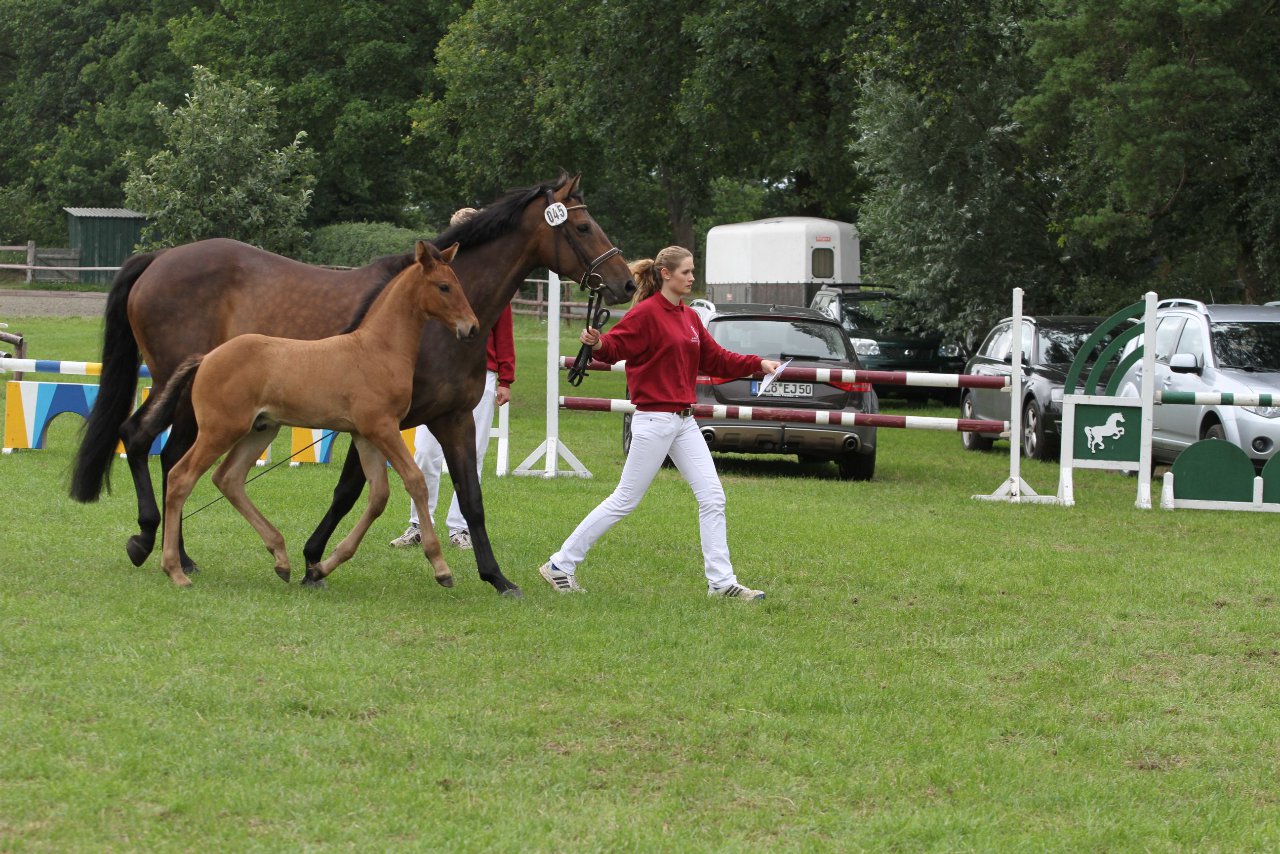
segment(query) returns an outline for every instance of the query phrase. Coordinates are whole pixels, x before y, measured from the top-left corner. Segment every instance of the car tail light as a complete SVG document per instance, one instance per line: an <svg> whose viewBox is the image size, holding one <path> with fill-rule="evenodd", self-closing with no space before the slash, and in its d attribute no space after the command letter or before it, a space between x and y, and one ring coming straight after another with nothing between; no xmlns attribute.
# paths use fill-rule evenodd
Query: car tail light
<svg viewBox="0 0 1280 854"><path fill-rule="evenodd" d="M837 381L831 381L827 384L846 392L861 392L863 393L872 391L872 384L867 382L859 382L849 383Z"/></svg>
<svg viewBox="0 0 1280 854"><path fill-rule="evenodd" d="M696 378L696 384L705 385L717 385L735 381L734 378L724 378L712 377L705 375L698 375Z"/></svg>

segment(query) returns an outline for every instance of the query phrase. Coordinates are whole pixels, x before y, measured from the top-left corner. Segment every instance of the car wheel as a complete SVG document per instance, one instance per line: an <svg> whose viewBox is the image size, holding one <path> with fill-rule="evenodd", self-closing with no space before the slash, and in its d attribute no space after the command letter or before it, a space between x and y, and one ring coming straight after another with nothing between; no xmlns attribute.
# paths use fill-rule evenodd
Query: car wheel
<svg viewBox="0 0 1280 854"><path fill-rule="evenodd" d="M843 454L837 461L840 480L868 481L873 478L876 464L876 452L874 449L870 454L854 452Z"/></svg>
<svg viewBox="0 0 1280 854"><path fill-rule="evenodd" d="M990 450L993 445L993 440L975 432L961 432L962 448L969 451L981 451ZM976 419L972 395L966 393L961 399L961 418L966 419Z"/></svg>
<svg viewBox="0 0 1280 854"><path fill-rule="evenodd" d="M1201 439L1226 440L1225 431L1221 423L1215 421L1211 423L1202 430Z"/></svg>
<svg viewBox="0 0 1280 854"><path fill-rule="evenodd" d="M1046 431L1045 420L1039 406L1034 398L1029 398L1024 405L1022 420L1022 447L1024 457L1037 460L1049 460L1054 457L1057 449L1057 442Z"/></svg>

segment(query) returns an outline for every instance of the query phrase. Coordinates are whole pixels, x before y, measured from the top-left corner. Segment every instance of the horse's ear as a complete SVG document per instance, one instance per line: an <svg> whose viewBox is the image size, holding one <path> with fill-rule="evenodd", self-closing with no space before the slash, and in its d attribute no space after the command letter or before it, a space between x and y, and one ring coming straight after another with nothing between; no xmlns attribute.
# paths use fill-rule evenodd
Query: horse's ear
<svg viewBox="0 0 1280 854"><path fill-rule="evenodd" d="M581 173L578 173L564 183L555 194L556 200L561 202L578 193L579 184L581 177Z"/></svg>
<svg viewBox="0 0 1280 854"><path fill-rule="evenodd" d="M429 250L425 241L417 240L415 244L415 262L428 269L434 265Z"/></svg>
<svg viewBox="0 0 1280 854"><path fill-rule="evenodd" d="M445 263L451 263L453 260L459 247L459 243L457 242L445 249L440 253L441 257Z"/></svg>

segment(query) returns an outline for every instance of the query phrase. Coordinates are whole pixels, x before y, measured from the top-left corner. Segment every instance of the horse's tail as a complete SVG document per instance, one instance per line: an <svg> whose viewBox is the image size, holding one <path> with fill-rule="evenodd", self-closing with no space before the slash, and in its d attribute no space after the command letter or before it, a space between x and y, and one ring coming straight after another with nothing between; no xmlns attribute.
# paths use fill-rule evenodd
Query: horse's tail
<svg viewBox="0 0 1280 854"><path fill-rule="evenodd" d="M196 371L204 359L204 354L190 356L183 361L147 411L142 424L143 432L150 435L157 435L172 423L174 413L193 379Z"/></svg>
<svg viewBox="0 0 1280 854"><path fill-rule="evenodd" d="M132 409L136 393L140 354L127 315L128 298L136 281L160 253L154 252L134 255L127 259L115 277L107 299L104 321L102 367L98 395L84 428L82 441L75 460L70 489L71 498L81 502L97 501L104 487L110 486L110 467L120 436L120 429Z"/></svg>

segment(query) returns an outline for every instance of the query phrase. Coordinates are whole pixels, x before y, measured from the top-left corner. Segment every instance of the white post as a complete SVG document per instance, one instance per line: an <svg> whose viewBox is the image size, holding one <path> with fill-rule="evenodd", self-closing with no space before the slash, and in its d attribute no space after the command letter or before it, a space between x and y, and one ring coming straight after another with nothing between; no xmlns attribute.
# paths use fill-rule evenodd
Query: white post
<svg viewBox="0 0 1280 854"><path fill-rule="evenodd" d="M1022 444L1022 407L1021 403L1023 328L1023 289L1014 287L1012 310L1012 344L1011 355L1009 439L1010 445L1009 477L990 495L975 495L971 497L979 500L1006 501L1013 503L1053 503L1057 501L1055 496L1040 496L1022 478L1020 472Z"/></svg>
<svg viewBox="0 0 1280 854"><path fill-rule="evenodd" d="M1011 354L1011 371L1010 394L1011 403L1010 426L1010 450L1009 499L1016 503L1021 498L1022 490L1026 485L1022 480L1020 472L1022 442L1022 360L1024 328L1022 320L1023 298L1023 289L1016 287L1013 291L1013 350Z"/></svg>
<svg viewBox="0 0 1280 854"><path fill-rule="evenodd" d="M1144 295L1143 336L1142 380L1140 390L1142 411L1141 440L1136 506L1140 509L1151 509L1151 482L1154 399L1155 330L1156 326L1155 314L1158 297L1156 293L1149 291Z"/></svg>
<svg viewBox="0 0 1280 854"><path fill-rule="evenodd" d="M559 441L558 433L560 358L559 328L561 321L561 284L557 274L549 270L547 289L548 304L547 309L546 398L546 412L547 434L544 442L511 473L521 476L541 475L547 479L561 475L591 477L591 472ZM562 456L572 470L558 471L557 463ZM545 454L545 465L540 472L532 468Z"/></svg>

